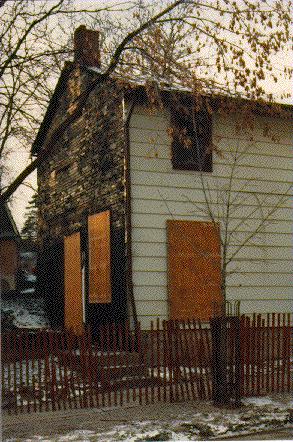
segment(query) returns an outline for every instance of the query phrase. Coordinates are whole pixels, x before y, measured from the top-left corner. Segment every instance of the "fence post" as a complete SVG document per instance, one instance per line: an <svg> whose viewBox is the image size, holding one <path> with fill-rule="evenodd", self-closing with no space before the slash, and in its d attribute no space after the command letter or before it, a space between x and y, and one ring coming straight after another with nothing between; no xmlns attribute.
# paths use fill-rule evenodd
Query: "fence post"
<svg viewBox="0 0 293 442"><path fill-rule="evenodd" d="M240 317L238 316L234 318L235 322L235 336L234 340L235 346L235 353L234 351L235 357L234 386L235 398L234 396L235 404L234 402L235 407L241 407L241 394L243 378L242 377L242 369L243 363L242 354L241 331L241 327L242 323Z"/></svg>
<svg viewBox="0 0 293 442"><path fill-rule="evenodd" d="M212 382L213 386L212 391L212 395L215 405L224 405L229 403L229 398L227 380L227 321L225 315L220 317L211 318L212 353Z"/></svg>
<svg viewBox="0 0 293 442"><path fill-rule="evenodd" d="M240 317L230 317L222 316L211 319L212 351L212 380L213 386L212 396L215 405L229 405L232 399L234 401L233 405L237 407L241 406L241 366ZM228 376L230 381L228 384Z"/></svg>

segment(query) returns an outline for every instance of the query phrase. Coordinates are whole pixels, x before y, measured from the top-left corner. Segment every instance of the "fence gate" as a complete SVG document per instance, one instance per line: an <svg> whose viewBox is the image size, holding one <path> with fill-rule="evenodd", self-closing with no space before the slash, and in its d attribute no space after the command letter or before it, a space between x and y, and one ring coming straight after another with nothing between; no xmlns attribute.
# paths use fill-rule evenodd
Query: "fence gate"
<svg viewBox="0 0 293 442"><path fill-rule="evenodd" d="M212 351L212 368L213 390L213 399L216 404L222 405L232 403L236 406L240 406L241 390L241 370L240 327L240 318L237 316L222 316L211 319Z"/></svg>

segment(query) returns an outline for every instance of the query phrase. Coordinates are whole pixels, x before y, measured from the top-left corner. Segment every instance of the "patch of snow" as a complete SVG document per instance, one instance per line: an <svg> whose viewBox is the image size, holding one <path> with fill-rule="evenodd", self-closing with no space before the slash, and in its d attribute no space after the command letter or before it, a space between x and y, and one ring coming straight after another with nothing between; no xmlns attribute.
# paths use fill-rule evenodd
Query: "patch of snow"
<svg viewBox="0 0 293 442"><path fill-rule="evenodd" d="M21 290L20 293L23 294L31 294L35 293L35 288L29 288L27 289Z"/></svg>
<svg viewBox="0 0 293 442"><path fill-rule="evenodd" d="M244 403L248 405L250 404L258 406L263 406L275 404L271 397L251 397L249 398L245 398L243 401Z"/></svg>
<svg viewBox="0 0 293 442"><path fill-rule="evenodd" d="M103 70L104 69L100 68L93 66L87 66L87 70L100 74L104 73L103 72Z"/></svg>
<svg viewBox="0 0 293 442"><path fill-rule="evenodd" d="M73 441L77 441L75 440L82 441L90 440L88 438L91 436L95 435L95 433L94 431L86 430L77 430L70 433L65 436L62 436L58 438L58 442L64 442L72 440Z"/></svg>
<svg viewBox="0 0 293 442"><path fill-rule="evenodd" d="M266 396L264 397L252 397L244 398L242 401L244 405L251 405L259 407L271 406L278 407L282 406L282 404L277 398L273 397ZM289 406L293 406L293 401L292 401L288 403L290 404L286 404L287 408Z"/></svg>
<svg viewBox="0 0 293 442"><path fill-rule="evenodd" d="M48 322L46 318L44 306L44 300L41 298L28 298L20 296L16 298L2 300L1 307L2 312L9 312L13 317L13 323L16 327L21 328L44 328L48 326ZM27 290L35 290L33 289L26 289L24 294L34 293Z"/></svg>
<svg viewBox="0 0 293 442"><path fill-rule="evenodd" d="M17 327L22 328L43 328L47 326L47 320L46 322L42 316L41 318L38 314L32 313L31 314L28 310L19 308L21 309L16 310L15 313L15 318L14 323Z"/></svg>
<svg viewBox="0 0 293 442"><path fill-rule="evenodd" d="M6 442L58 442L73 441L106 442L113 441L142 442L154 438L167 438L171 441L203 440L212 439L218 437L242 435L258 431L280 428L286 428L291 398L288 394L279 394L271 396L247 398L243 400L243 406L238 409L214 408L210 402L201 405L196 402L194 408L182 408L178 415L168 419L168 415L163 419L150 419L146 412L146 421L133 421L113 426L111 430L97 431L88 430L86 426L82 429L75 430L62 435L49 438L36 435L26 439L12 439ZM80 428L83 421L78 421ZM110 409L104 408L105 412ZM133 414L135 417L135 407ZM97 424L99 418L97 415Z"/></svg>
<svg viewBox="0 0 293 442"><path fill-rule="evenodd" d="M26 274L25 279L27 280L25 281L32 282L36 282L36 276L32 274Z"/></svg>

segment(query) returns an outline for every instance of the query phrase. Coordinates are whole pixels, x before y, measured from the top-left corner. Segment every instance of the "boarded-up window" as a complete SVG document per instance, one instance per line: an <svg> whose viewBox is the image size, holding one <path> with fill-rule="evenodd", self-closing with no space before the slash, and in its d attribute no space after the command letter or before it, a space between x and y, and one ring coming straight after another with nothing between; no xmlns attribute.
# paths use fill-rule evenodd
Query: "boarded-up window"
<svg viewBox="0 0 293 442"><path fill-rule="evenodd" d="M221 296L220 287L221 283L220 250L219 231L211 222L183 221L173 221L167 221L168 251L168 284L170 316L171 319L178 319L199 318L203 320L207 320L212 316L215 305L221 301Z"/></svg>
<svg viewBox="0 0 293 442"><path fill-rule="evenodd" d="M82 286L81 256L80 245L80 234L78 232L64 238L64 279L65 303L64 307L65 311L65 327L72 330L75 333L80 335L83 331L83 309Z"/></svg>
<svg viewBox="0 0 293 442"><path fill-rule="evenodd" d="M105 211L100 213L89 216L88 221L89 251L89 303L111 303L111 268L110 245L110 211Z"/></svg>

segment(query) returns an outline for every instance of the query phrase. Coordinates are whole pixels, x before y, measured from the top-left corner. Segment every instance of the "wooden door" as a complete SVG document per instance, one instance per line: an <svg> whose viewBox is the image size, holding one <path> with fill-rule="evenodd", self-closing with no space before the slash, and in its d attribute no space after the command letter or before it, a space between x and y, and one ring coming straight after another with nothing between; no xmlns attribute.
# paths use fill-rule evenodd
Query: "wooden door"
<svg viewBox="0 0 293 442"><path fill-rule="evenodd" d="M88 221L89 249L89 302L102 304L111 303L112 292L111 287L111 266L110 233L110 210L89 216Z"/></svg>
<svg viewBox="0 0 293 442"><path fill-rule="evenodd" d="M178 319L199 318L203 320L207 320L212 316L215 303L221 302L221 263L220 250L219 229L210 222L184 221L173 221L167 221L168 253L168 279L169 311L171 319Z"/></svg>
<svg viewBox="0 0 293 442"><path fill-rule="evenodd" d="M83 305L82 282L81 254L80 245L80 233L78 232L64 238L64 283L65 301L64 305L65 327L80 335L83 331L84 326L83 321Z"/></svg>

